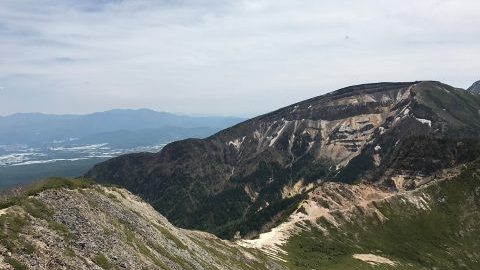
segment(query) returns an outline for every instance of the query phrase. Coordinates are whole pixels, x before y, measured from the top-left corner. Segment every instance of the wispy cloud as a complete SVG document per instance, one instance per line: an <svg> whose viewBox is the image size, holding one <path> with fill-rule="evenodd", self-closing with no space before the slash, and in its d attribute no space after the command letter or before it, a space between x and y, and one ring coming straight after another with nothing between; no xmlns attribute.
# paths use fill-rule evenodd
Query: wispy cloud
<svg viewBox="0 0 480 270"><path fill-rule="evenodd" d="M337 1L251 0L228 1L224 0L180 0L176 1L132 0L1 0L0 8L0 84L10 90L2 96L0 115L19 111L82 112L118 107L143 107L187 113L254 114L262 112L350 84L375 81L387 81L437 79L462 87L477 79L480 62L480 18L478 14L480 2L475 0L408 0L401 2L373 0L358 1L352 0Z"/></svg>

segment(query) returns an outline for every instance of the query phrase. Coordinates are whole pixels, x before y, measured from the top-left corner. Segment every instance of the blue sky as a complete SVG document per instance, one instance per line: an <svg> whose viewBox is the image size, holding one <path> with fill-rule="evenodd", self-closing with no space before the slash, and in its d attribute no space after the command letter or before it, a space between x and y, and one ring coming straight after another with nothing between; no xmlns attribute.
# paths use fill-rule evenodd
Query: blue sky
<svg viewBox="0 0 480 270"><path fill-rule="evenodd" d="M150 108L158 110L194 114L251 116L353 84L382 81L408 81L429 79L438 80L464 88L480 78L480 0L407 0L403 1L357 0L324 1L320 0L197 0L165 1L143 0L0 0L0 116L18 112L81 113L118 108Z"/></svg>

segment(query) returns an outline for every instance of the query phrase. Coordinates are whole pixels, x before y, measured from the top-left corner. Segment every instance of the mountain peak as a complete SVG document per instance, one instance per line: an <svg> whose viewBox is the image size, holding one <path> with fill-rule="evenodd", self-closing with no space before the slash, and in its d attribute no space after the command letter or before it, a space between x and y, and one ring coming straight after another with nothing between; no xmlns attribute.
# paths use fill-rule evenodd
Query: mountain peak
<svg viewBox="0 0 480 270"><path fill-rule="evenodd" d="M480 95L480 80L472 84L472 86L471 86L466 90L474 94L476 94Z"/></svg>
<svg viewBox="0 0 480 270"><path fill-rule="evenodd" d="M480 122L477 116L480 108L480 98L437 81L377 83L352 86L303 101L251 119L219 132L205 139L177 141L167 145L159 153L151 155L125 155L97 165L86 176L101 182L114 183L128 188L140 195L178 226L205 230L230 239L239 231L241 236L250 237L267 228L257 220L276 220L279 212L286 211L301 198L295 196L320 181L326 180L351 183L360 180L382 182L385 186L401 190L414 188L420 184L416 179L416 174L431 175L450 164L455 164L460 156L475 156L474 147L462 148L454 142L446 146L440 138L467 136L472 137L479 136ZM448 155L438 151L438 157L432 158L431 153L437 153L436 147L449 148L445 153L459 153L454 155ZM225 220L229 221L229 226L224 226Z"/></svg>

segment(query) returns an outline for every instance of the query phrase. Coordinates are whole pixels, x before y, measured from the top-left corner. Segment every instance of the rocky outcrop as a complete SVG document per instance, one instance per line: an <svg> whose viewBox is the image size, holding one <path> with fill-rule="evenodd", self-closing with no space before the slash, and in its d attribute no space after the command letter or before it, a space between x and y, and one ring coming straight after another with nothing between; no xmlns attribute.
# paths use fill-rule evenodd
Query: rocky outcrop
<svg viewBox="0 0 480 270"><path fill-rule="evenodd" d="M400 191L389 191L386 197L384 191L372 193L371 187L333 185L319 188L318 196L309 197L306 203L311 204L314 211L298 209L296 215L304 218L293 225L283 242L279 243L274 254L288 262L292 269L437 269L441 270L456 269L477 270L480 257L478 250L480 227L480 165L479 161L460 166L459 170L447 171L430 182L414 190ZM256 245L263 250L272 245ZM322 214L316 219L306 217L314 217L317 212ZM356 196L360 199L353 199L349 194ZM257 241L261 244L262 234Z"/></svg>
<svg viewBox="0 0 480 270"><path fill-rule="evenodd" d="M478 81L476 82L466 90L474 94L480 95L480 81Z"/></svg>
<svg viewBox="0 0 480 270"><path fill-rule="evenodd" d="M135 154L118 157L95 166L86 176L100 181L118 184L141 196L178 226L207 230L223 237L232 237L238 231L242 237L250 237L270 228L287 216L304 197L310 186L325 181L352 183L357 181L374 182L393 189L412 189L442 169L454 166L473 159L480 153L479 135L480 131L480 98L439 82L412 82L408 83L387 83L369 84L349 87L295 104L249 120L222 131L206 139L191 139L172 143L156 154Z"/></svg>
<svg viewBox="0 0 480 270"><path fill-rule="evenodd" d="M313 227L326 235L331 227L337 228L341 232L344 227L355 222L357 218L372 217L385 223L388 219L377 206L381 204L390 203L401 201L405 203L405 208L412 207L419 210L428 210L436 202L424 191L434 186L438 186L441 182L453 179L460 174L461 168L457 167L440 171L434 178L423 182L414 190L392 190L380 185L375 185L362 183L353 185L333 182L322 183L312 190L308 194L286 221L253 239L244 239L237 241L238 245L262 250L274 258L282 259L288 256L287 252L282 248L288 243L290 239Z"/></svg>
<svg viewBox="0 0 480 270"><path fill-rule="evenodd" d="M279 265L266 257L261 252L245 249L207 233L176 228L150 206L124 189L92 185L87 187L75 188L60 188L48 189L27 197L22 197L13 205L0 211L0 268L5 269L284 269Z"/></svg>

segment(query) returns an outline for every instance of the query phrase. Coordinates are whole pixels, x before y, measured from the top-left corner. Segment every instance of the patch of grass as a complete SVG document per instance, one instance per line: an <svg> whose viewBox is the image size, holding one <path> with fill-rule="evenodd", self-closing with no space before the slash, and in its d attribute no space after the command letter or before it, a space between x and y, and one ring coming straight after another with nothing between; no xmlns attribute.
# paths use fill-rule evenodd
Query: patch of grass
<svg viewBox="0 0 480 270"><path fill-rule="evenodd" d="M4 258L4 261L10 265L15 269L13 270L28 270L28 267L26 265L11 257L8 256Z"/></svg>
<svg viewBox="0 0 480 270"><path fill-rule="evenodd" d="M168 269L163 262L158 259L142 241L137 238L133 230L129 224L124 224L123 228L126 239L129 244L135 247L136 246L140 252L141 253L146 257L150 259L153 263L162 269Z"/></svg>
<svg viewBox="0 0 480 270"><path fill-rule="evenodd" d="M53 221L48 221L49 226L54 230L56 231L68 241L72 241L76 239L74 235L69 231L67 227L63 224L52 220Z"/></svg>
<svg viewBox="0 0 480 270"><path fill-rule="evenodd" d="M165 228L155 223L152 223L152 225L168 239L172 241L176 246L185 250L189 248L181 241L176 237L169 231Z"/></svg>
<svg viewBox="0 0 480 270"><path fill-rule="evenodd" d="M128 243L134 243L135 239L135 235L133 231L131 229L127 228L124 231L126 238Z"/></svg>
<svg viewBox="0 0 480 270"><path fill-rule="evenodd" d="M11 197L0 201L0 209L4 209L15 205L19 202L19 198L17 197Z"/></svg>
<svg viewBox="0 0 480 270"><path fill-rule="evenodd" d="M36 183L26 187L25 188L20 195L12 195L7 197L0 200L0 209L4 209L18 204L30 196L34 196L43 191L50 189L63 188L74 189L78 189L91 187L96 183L92 180L86 179L74 179L68 178L52 177Z"/></svg>
<svg viewBox="0 0 480 270"><path fill-rule="evenodd" d="M19 203L22 208L33 217L43 219L47 219L53 215L53 214L52 210L48 208L45 204L38 200L34 198L28 198L23 200Z"/></svg>
<svg viewBox="0 0 480 270"><path fill-rule="evenodd" d="M35 246L34 246L31 244L25 241L19 241L20 243L21 249L24 253L29 254L34 254L34 253L36 250Z"/></svg>
<svg viewBox="0 0 480 270"><path fill-rule="evenodd" d="M112 264L104 254L100 253L93 258L93 262L99 266L103 269L108 270L115 269L114 265Z"/></svg>
<svg viewBox="0 0 480 270"><path fill-rule="evenodd" d="M102 229L105 235L109 236L113 235L113 231L111 230L107 227L102 225Z"/></svg>
<svg viewBox="0 0 480 270"><path fill-rule="evenodd" d="M45 220L49 225L49 227L56 231L61 235L67 240L74 240L74 237L65 225L52 220L53 212L52 210L48 208L45 204L38 200L34 198L28 198L23 200L19 203L23 209L33 217Z"/></svg>
<svg viewBox="0 0 480 270"><path fill-rule="evenodd" d="M153 248L157 253L162 255L166 257L171 261L181 266L182 269L193 269L193 267L187 263L187 262L176 256L172 254L159 245L157 244L155 244L149 243L149 246Z"/></svg>
<svg viewBox="0 0 480 270"><path fill-rule="evenodd" d="M50 189L56 189L60 188L75 189L87 188L91 187L96 183L92 180L86 179L76 179L68 178L52 177L40 182L35 184L29 188L26 192L26 196L32 196L36 195L41 192Z"/></svg>
<svg viewBox="0 0 480 270"><path fill-rule="evenodd" d="M24 226L29 222L25 217L21 217L17 215L2 215L0 218L0 242L7 250L14 251L18 248L18 243L19 234L22 230Z"/></svg>
<svg viewBox="0 0 480 270"><path fill-rule="evenodd" d="M74 250L70 247L66 247L63 253L65 256L70 257L75 257L75 255L76 255Z"/></svg>

